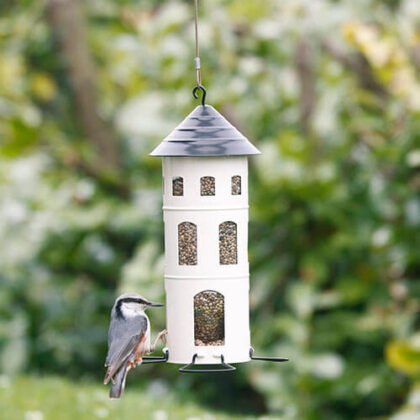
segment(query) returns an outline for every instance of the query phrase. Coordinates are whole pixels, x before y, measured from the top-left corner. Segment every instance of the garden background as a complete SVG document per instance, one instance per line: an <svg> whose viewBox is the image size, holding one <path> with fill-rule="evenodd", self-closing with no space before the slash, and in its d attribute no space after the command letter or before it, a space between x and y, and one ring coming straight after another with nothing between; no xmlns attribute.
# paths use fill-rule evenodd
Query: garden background
<svg viewBox="0 0 420 420"><path fill-rule="evenodd" d="M291 361L280 365L256 362L240 366L234 375L180 375L174 365L143 366L130 376L123 401L111 403L102 384L109 311L118 292L137 291L155 301L163 300L163 225L161 211L161 161L147 155L197 104L190 94L194 83L193 1L109 0L0 1L0 411L5 419L136 418L158 419L267 418L308 420L349 419L420 419L420 80L420 8L417 0L204 0L200 2L200 33L203 81L208 90L207 100L239 128L263 153L250 162L250 206L251 323L253 344L259 354L287 356ZM154 332L164 327L164 311L150 313Z"/></svg>

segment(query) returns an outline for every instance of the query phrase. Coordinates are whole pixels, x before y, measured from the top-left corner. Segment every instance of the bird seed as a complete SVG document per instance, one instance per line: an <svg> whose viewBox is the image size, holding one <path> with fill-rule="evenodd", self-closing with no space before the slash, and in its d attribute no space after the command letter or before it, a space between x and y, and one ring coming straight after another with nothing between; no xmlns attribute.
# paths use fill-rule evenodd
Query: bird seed
<svg viewBox="0 0 420 420"><path fill-rule="evenodd" d="M237 175L232 177L231 190L231 194L234 195L241 195L241 176Z"/></svg>
<svg viewBox="0 0 420 420"><path fill-rule="evenodd" d="M215 194L215 178L210 176L205 176L200 179L200 192L201 196L214 196Z"/></svg>
<svg viewBox="0 0 420 420"><path fill-rule="evenodd" d="M219 225L219 260L220 264L224 265L237 264L237 227L236 223L229 221L230 222L225 222Z"/></svg>
<svg viewBox="0 0 420 420"><path fill-rule="evenodd" d="M172 195L175 196L183 196L183 178L181 177L174 177L172 180Z"/></svg>
<svg viewBox="0 0 420 420"><path fill-rule="evenodd" d="M223 295L215 291L204 291L194 296L195 344L197 346L217 346L224 345L224 299Z"/></svg>
<svg viewBox="0 0 420 420"><path fill-rule="evenodd" d="M178 261L179 265L197 265L197 228L195 224L188 222L184 222L178 225Z"/></svg>

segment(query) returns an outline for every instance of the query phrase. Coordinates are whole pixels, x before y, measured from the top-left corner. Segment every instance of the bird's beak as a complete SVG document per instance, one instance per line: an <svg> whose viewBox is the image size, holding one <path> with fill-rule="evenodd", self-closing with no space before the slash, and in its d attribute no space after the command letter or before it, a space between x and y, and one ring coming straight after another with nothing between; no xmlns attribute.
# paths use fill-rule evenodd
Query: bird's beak
<svg viewBox="0 0 420 420"><path fill-rule="evenodd" d="M163 307L164 305L165 304L155 303L151 303L147 306L152 307Z"/></svg>

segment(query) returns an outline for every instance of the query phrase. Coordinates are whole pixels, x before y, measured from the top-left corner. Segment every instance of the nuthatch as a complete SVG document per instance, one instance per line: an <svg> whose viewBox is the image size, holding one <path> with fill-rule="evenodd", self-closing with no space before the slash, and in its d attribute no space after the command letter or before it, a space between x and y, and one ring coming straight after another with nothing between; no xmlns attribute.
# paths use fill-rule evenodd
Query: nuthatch
<svg viewBox="0 0 420 420"><path fill-rule="evenodd" d="M118 297L113 306L111 313L111 320L108 335L108 352L105 364L107 370L104 381L105 385L111 380L112 384L109 396L112 398L120 398L125 386L126 376L129 370L141 364L143 356L154 351L159 339L165 342L166 330L161 331L152 346L150 343L150 322L145 312L146 308L163 306L162 304L152 303L140 295L127 293Z"/></svg>

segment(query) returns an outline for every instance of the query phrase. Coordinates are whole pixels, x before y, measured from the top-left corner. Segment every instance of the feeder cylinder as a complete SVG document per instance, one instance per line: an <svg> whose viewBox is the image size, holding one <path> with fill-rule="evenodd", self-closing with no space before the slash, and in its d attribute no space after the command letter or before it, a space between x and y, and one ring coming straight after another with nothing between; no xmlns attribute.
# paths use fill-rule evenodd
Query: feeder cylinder
<svg viewBox="0 0 420 420"><path fill-rule="evenodd" d="M164 192L163 206L165 230L165 283L166 295L169 362L176 363L190 363L193 355L197 354L196 364L219 364L222 353L229 364L249 361L250 338L249 323L249 268L247 251L248 217L247 157L243 156L224 157L164 157L163 162ZM209 326L217 321L222 323L223 340L216 340L216 345L210 341L210 345L197 345L198 341L196 336L201 327L197 322L205 322L200 317L195 298L204 291L214 291L223 296L224 313L221 320L208 320ZM202 187L203 179L214 178L214 188L209 190L213 195L203 195ZM183 247L182 227L185 223L196 228L186 236L188 243ZM223 230L225 226L233 227L225 239ZM176 191L176 184L182 177L182 195L173 195L180 194L180 186ZM240 191L236 181L240 176Z"/></svg>

